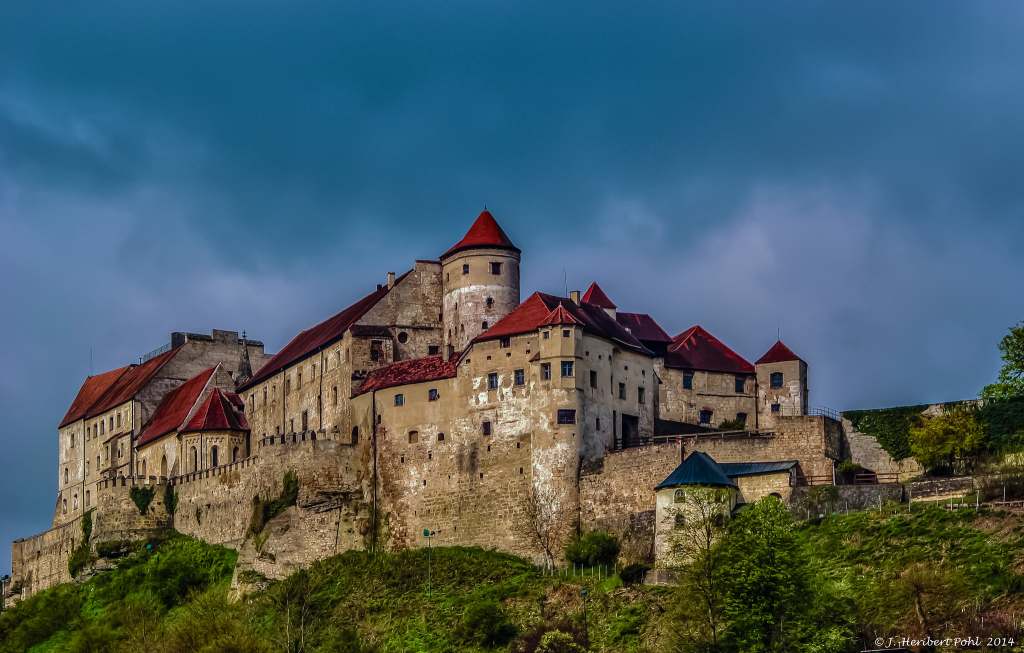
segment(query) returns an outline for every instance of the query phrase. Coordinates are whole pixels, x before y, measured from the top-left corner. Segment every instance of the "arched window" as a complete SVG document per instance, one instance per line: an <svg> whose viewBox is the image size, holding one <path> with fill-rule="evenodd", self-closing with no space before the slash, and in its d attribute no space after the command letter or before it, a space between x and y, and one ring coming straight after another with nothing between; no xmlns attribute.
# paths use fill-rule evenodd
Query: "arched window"
<svg viewBox="0 0 1024 653"><path fill-rule="evenodd" d="M86 490L85 495L85 506L87 507L91 505L91 494L90 490Z"/></svg>
<svg viewBox="0 0 1024 653"><path fill-rule="evenodd" d="M73 496L73 510L76 511L78 510L78 495L76 492Z"/></svg>
<svg viewBox="0 0 1024 653"><path fill-rule="evenodd" d="M161 459L161 465L160 472L162 477L167 477L168 473L167 464L167 460L166 455L163 455Z"/></svg>
<svg viewBox="0 0 1024 653"><path fill-rule="evenodd" d="M237 446L233 448L232 453L232 460L231 458L232 463L237 462L239 458L239 449Z"/></svg>
<svg viewBox="0 0 1024 653"><path fill-rule="evenodd" d="M144 458L141 464L141 474L143 477L147 476L147 462Z"/></svg>
<svg viewBox="0 0 1024 653"><path fill-rule="evenodd" d="M62 514L67 514L67 501L66 499L62 499Z"/></svg>
<svg viewBox="0 0 1024 653"><path fill-rule="evenodd" d="M211 467L217 467L219 463L218 462L218 446L212 446L210 451L210 455Z"/></svg>
<svg viewBox="0 0 1024 653"><path fill-rule="evenodd" d="M684 489L676 489L674 493L674 502L681 502L685 500L686 493Z"/></svg>
<svg viewBox="0 0 1024 653"><path fill-rule="evenodd" d="M68 468L64 468L64 484L68 484L69 480L69 472Z"/></svg>
<svg viewBox="0 0 1024 653"><path fill-rule="evenodd" d="M358 426L353 426L351 433L351 444L356 445L359 439L359 433Z"/></svg>
<svg viewBox="0 0 1024 653"><path fill-rule="evenodd" d="M191 471L198 471L199 464L198 457L198 451L194 445L191 449Z"/></svg>

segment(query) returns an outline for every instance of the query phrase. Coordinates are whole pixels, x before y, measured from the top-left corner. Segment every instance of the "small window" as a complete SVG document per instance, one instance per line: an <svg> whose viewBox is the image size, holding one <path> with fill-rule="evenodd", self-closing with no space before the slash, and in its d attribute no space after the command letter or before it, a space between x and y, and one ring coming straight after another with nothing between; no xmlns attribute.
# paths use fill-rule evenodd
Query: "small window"
<svg viewBox="0 0 1024 653"><path fill-rule="evenodd" d="M502 270L502 262L490 262L490 270L492 275L500 275Z"/></svg>
<svg viewBox="0 0 1024 653"><path fill-rule="evenodd" d="M771 404L771 412L774 413L779 413L781 408L780 404L778 403L775 403Z"/></svg>
<svg viewBox="0 0 1024 653"><path fill-rule="evenodd" d="M358 444L359 436L359 431L358 426L354 426L351 431L351 444Z"/></svg>
<svg viewBox="0 0 1024 653"><path fill-rule="evenodd" d="M645 389L643 386L639 386L637 392L637 400L639 404L645 404Z"/></svg>
<svg viewBox="0 0 1024 653"><path fill-rule="evenodd" d="M773 372L770 376L770 388L783 388L783 372Z"/></svg>
<svg viewBox="0 0 1024 653"><path fill-rule="evenodd" d="M595 426L596 430L600 430L601 428L601 421L600 417L597 417L595 421Z"/></svg>
<svg viewBox="0 0 1024 653"><path fill-rule="evenodd" d="M296 389L300 389L302 385L302 375L301 371L297 372L296 387Z"/></svg>
<svg viewBox="0 0 1024 653"><path fill-rule="evenodd" d="M439 398L439 392L436 388L428 389L428 401L437 401Z"/></svg>
<svg viewBox="0 0 1024 653"><path fill-rule="evenodd" d="M337 386L332 386L332 405L337 407L339 398Z"/></svg>
<svg viewBox="0 0 1024 653"><path fill-rule="evenodd" d="M591 370L589 374L590 383L590 387L596 388L598 383L598 376L596 371Z"/></svg>
<svg viewBox="0 0 1024 653"><path fill-rule="evenodd" d="M399 393L394 396L394 406L404 406L404 394Z"/></svg>
<svg viewBox="0 0 1024 653"><path fill-rule="evenodd" d="M69 482L69 472L68 468L64 468L64 484L68 484Z"/></svg>
<svg viewBox="0 0 1024 653"><path fill-rule="evenodd" d="M574 376L574 365L573 361L561 361L561 377L570 377Z"/></svg>
<svg viewBox="0 0 1024 653"><path fill-rule="evenodd" d="M699 416L699 423L702 425L710 425L713 415L713 411L706 409L700 411Z"/></svg>
<svg viewBox="0 0 1024 653"><path fill-rule="evenodd" d="M747 413L743 412L738 412L736 415L736 422L740 424L745 427L747 419Z"/></svg>
<svg viewBox="0 0 1024 653"><path fill-rule="evenodd" d="M211 467L216 467L219 465L218 456L218 446L212 446L210 452Z"/></svg>
<svg viewBox="0 0 1024 653"><path fill-rule="evenodd" d="M486 331L489 327L488 321L484 320L486 321L482 321L481 326L482 330Z"/></svg>
<svg viewBox="0 0 1024 653"><path fill-rule="evenodd" d="M487 384L488 390L494 390L498 388L498 373L489 373L487 379Z"/></svg>
<svg viewBox="0 0 1024 653"><path fill-rule="evenodd" d="M683 371L683 389L693 389L693 381L694 375L692 371Z"/></svg>
<svg viewBox="0 0 1024 653"><path fill-rule="evenodd" d="M620 382L618 385L618 396L620 400L625 400L627 395L626 392L626 384Z"/></svg>
<svg viewBox="0 0 1024 653"><path fill-rule="evenodd" d="M741 375L735 375L735 392L740 394L745 392L745 377Z"/></svg>
<svg viewBox="0 0 1024 653"><path fill-rule="evenodd" d="M301 414L302 431L304 432L308 430L308 411L303 410Z"/></svg>
<svg viewBox="0 0 1024 653"><path fill-rule="evenodd" d="M481 427L483 435L487 436L491 435L492 430L491 423L489 420L482 422Z"/></svg>
<svg viewBox="0 0 1024 653"><path fill-rule="evenodd" d="M515 369L514 372L514 385L521 386L525 384L525 373L524 369Z"/></svg>
<svg viewBox="0 0 1024 653"><path fill-rule="evenodd" d="M509 348L511 345L511 338L509 337L502 337L499 342L501 348Z"/></svg>
<svg viewBox="0 0 1024 653"><path fill-rule="evenodd" d="M550 335L550 331L547 331L547 330L542 333L542 339L549 339Z"/></svg>
<svg viewBox="0 0 1024 653"><path fill-rule="evenodd" d="M494 302L493 298L491 297L487 297L485 301L486 308L489 309L493 308Z"/></svg>
<svg viewBox="0 0 1024 653"><path fill-rule="evenodd" d="M91 503L91 494L90 490L86 490L85 495L85 506L88 507Z"/></svg>
<svg viewBox="0 0 1024 653"><path fill-rule="evenodd" d="M122 423L122 415L119 411L116 416L117 420L117 427L120 428Z"/></svg>
<svg viewBox="0 0 1024 653"><path fill-rule="evenodd" d="M442 431L437 434L437 441L440 442L445 440L445 435Z"/></svg>
<svg viewBox="0 0 1024 653"><path fill-rule="evenodd" d="M435 356L440 354L440 345L428 345L428 356Z"/></svg>
<svg viewBox="0 0 1024 653"><path fill-rule="evenodd" d="M408 441L411 445L418 442L418 431L414 430L408 431Z"/></svg>
<svg viewBox="0 0 1024 653"><path fill-rule="evenodd" d="M463 264L462 267L462 274L464 275L468 275L470 270L470 268L469 264Z"/></svg>
<svg viewBox="0 0 1024 653"><path fill-rule="evenodd" d="M408 341L408 333L403 331L399 333L397 338L399 343L404 344Z"/></svg>
<svg viewBox="0 0 1024 653"><path fill-rule="evenodd" d="M573 409L558 409L557 414L557 423L561 425L568 425L576 423L576 411Z"/></svg>
<svg viewBox="0 0 1024 653"><path fill-rule="evenodd" d="M550 380L551 376L551 368L550 363L541 363L541 376L542 380Z"/></svg>
<svg viewBox="0 0 1024 653"><path fill-rule="evenodd" d="M379 340L371 340L370 352L370 356L372 361L377 362L383 360L383 341Z"/></svg>
<svg viewBox="0 0 1024 653"><path fill-rule="evenodd" d="M562 332L562 337L567 338L571 336L571 330L569 329L563 329Z"/></svg>

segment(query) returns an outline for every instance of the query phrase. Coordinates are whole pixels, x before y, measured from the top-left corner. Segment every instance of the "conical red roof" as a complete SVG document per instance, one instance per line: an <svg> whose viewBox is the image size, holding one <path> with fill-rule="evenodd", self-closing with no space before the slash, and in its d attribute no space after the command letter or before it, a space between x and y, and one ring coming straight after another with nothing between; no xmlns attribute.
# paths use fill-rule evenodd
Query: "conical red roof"
<svg viewBox="0 0 1024 653"><path fill-rule="evenodd" d="M491 213L486 209L481 212L463 238L444 253L440 258L444 258L463 250L475 248L494 248L509 249L518 252L520 251L511 241L496 221Z"/></svg>
<svg viewBox="0 0 1024 653"><path fill-rule="evenodd" d="M582 301L606 309L616 309L617 307L614 303L601 288L596 282L592 282L587 290L582 297Z"/></svg>
<svg viewBox="0 0 1024 653"><path fill-rule="evenodd" d="M541 322L541 326L547 326L568 325L581 324L580 320L576 318L566 309L562 303L559 303L556 308L549 312L546 318Z"/></svg>
<svg viewBox="0 0 1024 653"><path fill-rule="evenodd" d="M763 356L756 361L756 364L763 364L801 360L797 355L780 340L778 340Z"/></svg>

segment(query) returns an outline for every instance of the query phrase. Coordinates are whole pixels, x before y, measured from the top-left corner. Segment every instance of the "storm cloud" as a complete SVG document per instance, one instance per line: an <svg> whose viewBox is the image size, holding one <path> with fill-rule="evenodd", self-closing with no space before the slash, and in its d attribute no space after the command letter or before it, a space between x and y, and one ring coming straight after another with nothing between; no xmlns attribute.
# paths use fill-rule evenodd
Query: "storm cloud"
<svg viewBox="0 0 1024 653"><path fill-rule="evenodd" d="M337 310L416 258L435 257L459 237L485 203L524 252L523 289L562 292L597 280L623 309L650 312L673 334L699 322L750 359L763 353L779 333L810 365L812 404L841 409L974 397L999 368L995 344L1009 326L1023 318L1021 252L1024 248L1024 77L1024 7L1010 3L773 3L770 8L743 3L613 5L549 3L294 3L36 3L0 6L0 291L3 301L0 395L5 472L0 478L0 567L9 568L8 540L46 528L55 498L56 426L85 374L121 365L164 343L170 330L244 329L276 351L296 331Z"/></svg>

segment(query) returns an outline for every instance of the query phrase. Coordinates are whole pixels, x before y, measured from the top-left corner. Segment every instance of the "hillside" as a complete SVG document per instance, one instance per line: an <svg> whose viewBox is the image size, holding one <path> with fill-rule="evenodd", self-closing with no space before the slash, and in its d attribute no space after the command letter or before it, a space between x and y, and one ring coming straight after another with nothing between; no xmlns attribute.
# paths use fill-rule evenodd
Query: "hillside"
<svg viewBox="0 0 1024 653"><path fill-rule="evenodd" d="M693 599L675 587L623 586L619 577L578 579L548 576L516 557L477 549L441 548L430 551L420 550L378 555L352 551L324 561L238 603L228 600L235 555L232 551L177 535L118 560L115 568L83 582L49 589L0 615L0 651L283 651L580 651L570 641L585 642L582 590L587 589L586 630L592 651L658 651L690 649L680 638L680 609ZM1011 620L1024 614L1024 522L1010 513L948 513L936 507L912 514L884 515L876 511L834 516L795 529L796 539L814 574L815 586L827 592L831 640L813 651L859 650L857 639L912 632L921 614L933 633L1010 634ZM554 627L569 633L563 638L549 635L538 650L543 631Z"/></svg>

